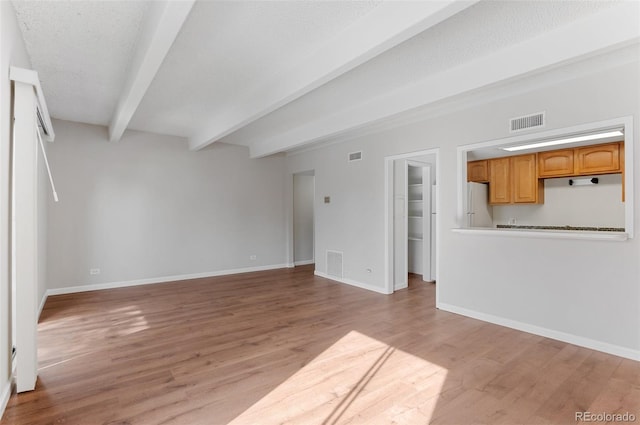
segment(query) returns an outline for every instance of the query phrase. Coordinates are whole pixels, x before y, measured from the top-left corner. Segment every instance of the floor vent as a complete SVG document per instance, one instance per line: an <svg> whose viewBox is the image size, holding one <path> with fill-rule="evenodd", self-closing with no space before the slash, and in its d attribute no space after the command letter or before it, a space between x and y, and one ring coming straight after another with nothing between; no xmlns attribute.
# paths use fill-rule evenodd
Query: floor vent
<svg viewBox="0 0 640 425"><path fill-rule="evenodd" d="M343 277L343 253L338 251L327 250L326 254L327 260L327 275L332 277L341 278Z"/></svg>
<svg viewBox="0 0 640 425"><path fill-rule="evenodd" d="M542 113L538 113L526 116L518 117L510 119L510 132L517 132L534 128L539 128L545 126L545 112L540 112Z"/></svg>
<svg viewBox="0 0 640 425"><path fill-rule="evenodd" d="M359 152L353 152L348 154L348 160L349 162L358 161L362 160L362 151L357 151Z"/></svg>

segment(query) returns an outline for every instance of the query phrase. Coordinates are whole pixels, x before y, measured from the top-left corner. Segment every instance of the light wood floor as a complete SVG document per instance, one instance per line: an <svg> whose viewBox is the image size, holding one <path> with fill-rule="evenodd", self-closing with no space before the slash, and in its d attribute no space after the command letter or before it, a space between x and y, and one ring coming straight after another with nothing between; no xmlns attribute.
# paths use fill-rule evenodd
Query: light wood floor
<svg viewBox="0 0 640 425"><path fill-rule="evenodd" d="M35 391L12 397L0 424L62 424L75 425L108 424L252 424L575 424L575 411L618 413L632 412L640 423L640 363L436 310L434 304L435 285L412 280L410 288L387 297L313 276L312 265L291 269L49 297L39 324L39 380Z"/></svg>

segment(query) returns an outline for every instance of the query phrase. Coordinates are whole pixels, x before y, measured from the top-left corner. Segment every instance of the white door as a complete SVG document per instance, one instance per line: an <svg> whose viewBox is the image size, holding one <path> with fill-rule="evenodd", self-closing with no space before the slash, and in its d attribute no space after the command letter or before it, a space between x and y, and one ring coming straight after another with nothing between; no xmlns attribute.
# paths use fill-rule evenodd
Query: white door
<svg viewBox="0 0 640 425"><path fill-rule="evenodd" d="M406 197L407 191L407 161L402 159L394 161L394 172L393 187L394 191L393 216L393 234L394 256L393 289L396 290L408 287L408 247L407 242L408 238L407 219L407 201Z"/></svg>
<svg viewBox="0 0 640 425"><path fill-rule="evenodd" d="M293 259L296 266L315 263L314 240L314 210L315 188L315 179L313 170L302 173L293 174Z"/></svg>
<svg viewBox="0 0 640 425"><path fill-rule="evenodd" d="M422 166L423 218L422 222L423 228L423 238L422 242L423 246L422 252L423 274L422 272L423 281L432 281L432 229L432 187L431 168L428 164Z"/></svg>
<svg viewBox="0 0 640 425"><path fill-rule="evenodd" d="M436 281L436 233L437 235L436 228L437 209L436 200L438 199L437 194L437 185L432 184L431 189L431 274L430 279L432 282Z"/></svg>

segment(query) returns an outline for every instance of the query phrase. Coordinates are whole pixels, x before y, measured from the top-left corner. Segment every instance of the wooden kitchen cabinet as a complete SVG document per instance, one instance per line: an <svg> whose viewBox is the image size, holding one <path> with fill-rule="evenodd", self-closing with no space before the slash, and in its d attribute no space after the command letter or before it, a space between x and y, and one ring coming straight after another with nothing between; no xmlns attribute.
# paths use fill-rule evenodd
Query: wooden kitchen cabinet
<svg viewBox="0 0 640 425"><path fill-rule="evenodd" d="M511 162L509 157L492 159L488 160L489 178L489 204L507 204L511 203L511 169L510 164Z"/></svg>
<svg viewBox="0 0 640 425"><path fill-rule="evenodd" d="M509 157L492 159L488 160L489 164L489 203L493 205L516 204L529 204L544 203L544 198L543 181L538 179L537 168L537 159L536 154L528 154Z"/></svg>
<svg viewBox="0 0 640 425"><path fill-rule="evenodd" d="M567 149L563 150L558 150L542 152L538 152L538 175L540 178L561 177L570 176L574 175L574 149Z"/></svg>
<svg viewBox="0 0 640 425"><path fill-rule="evenodd" d="M615 173L622 172L622 154L621 143L609 143L598 145L581 147L570 149L557 150L542 152L538 152L538 177L543 178L562 177L588 175Z"/></svg>
<svg viewBox="0 0 640 425"><path fill-rule="evenodd" d="M518 155L510 158L512 189L512 202L517 204L522 203L532 204L543 203L544 199L544 185L543 180L538 179L537 166L537 159L536 154Z"/></svg>
<svg viewBox="0 0 640 425"><path fill-rule="evenodd" d="M475 161L471 161L467 162L467 181L472 182L486 183L489 182L488 160L479 160Z"/></svg>
<svg viewBox="0 0 640 425"><path fill-rule="evenodd" d="M611 173L621 172L620 161L620 148L619 143L610 143L601 145L583 147L575 149L575 174L580 175L587 175Z"/></svg>
<svg viewBox="0 0 640 425"><path fill-rule="evenodd" d="M620 165L622 177L622 202L625 202L625 164L624 147L624 143L619 143Z"/></svg>
<svg viewBox="0 0 640 425"><path fill-rule="evenodd" d="M473 182L489 183L489 203L493 205L518 204L544 204L544 179L560 177L576 177L593 175L622 173L622 200L625 201L624 148L624 142L613 142L604 144L557 150L477 161L468 161L467 166L467 180Z"/></svg>

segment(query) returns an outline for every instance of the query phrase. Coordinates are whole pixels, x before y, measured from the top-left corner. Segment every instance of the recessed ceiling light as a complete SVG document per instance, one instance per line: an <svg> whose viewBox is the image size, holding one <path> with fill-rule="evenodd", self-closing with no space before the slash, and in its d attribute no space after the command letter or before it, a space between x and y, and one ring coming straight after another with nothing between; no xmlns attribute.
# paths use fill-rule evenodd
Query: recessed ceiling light
<svg viewBox="0 0 640 425"><path fill-rule="evenodd" d="M507 147L501 147L500 149L508 151L516 151L551 146L571 143L578 142L595 140L618 136L622 136L625 134L620 130L615 130L602 133L593 134L576 136L533 143L524 145Z"/></svg>

